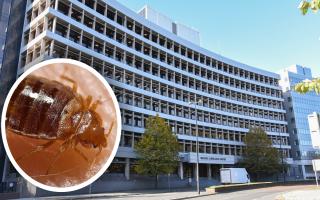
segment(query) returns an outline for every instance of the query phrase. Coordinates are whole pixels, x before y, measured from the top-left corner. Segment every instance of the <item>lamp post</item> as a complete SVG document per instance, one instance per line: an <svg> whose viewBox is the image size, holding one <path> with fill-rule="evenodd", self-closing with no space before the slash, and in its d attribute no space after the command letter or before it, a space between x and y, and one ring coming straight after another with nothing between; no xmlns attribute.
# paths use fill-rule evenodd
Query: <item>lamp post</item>
<svg viewBox="0 0 320 200"><path fill-rule="evenodd" d="M196 122L196 155L197 159L196 166L196 176L197 190L199 196L200 194L200 189L199 172L199 149L198 132L198 119L197 106L200 102L201 104L201 100L197 100L199 101L189 102L190 105L194 105L195 106Z"/></svg>
<svg viewBox="0 0 320 200"><path fill-rule="evenodd" d="M280 132L279 133L280 141L280 145L281 159L282 170L283 180L284 184L286 182L285 177L284 163L284 159L282 147L282 140Z"/></svg>

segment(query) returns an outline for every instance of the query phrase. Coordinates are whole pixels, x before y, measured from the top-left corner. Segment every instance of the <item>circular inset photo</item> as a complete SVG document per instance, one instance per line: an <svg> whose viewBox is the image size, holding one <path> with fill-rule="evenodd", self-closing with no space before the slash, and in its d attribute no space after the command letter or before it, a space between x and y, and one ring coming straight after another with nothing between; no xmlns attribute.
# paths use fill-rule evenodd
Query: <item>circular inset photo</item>
<svg viewBox="0 0 320 200"><path fill-rule="evenodd" d="M121 123L119 105L111 88L104 78L92 68L78 61L67 59L52 59L33 66L20 76L11 89L4 104L1 123L2 137L7 154L12 164L23 177L36 186L46 190L57 192L64 192L76 190L89 185L103 174L115 156L119 144L121 132Z"/></svg>

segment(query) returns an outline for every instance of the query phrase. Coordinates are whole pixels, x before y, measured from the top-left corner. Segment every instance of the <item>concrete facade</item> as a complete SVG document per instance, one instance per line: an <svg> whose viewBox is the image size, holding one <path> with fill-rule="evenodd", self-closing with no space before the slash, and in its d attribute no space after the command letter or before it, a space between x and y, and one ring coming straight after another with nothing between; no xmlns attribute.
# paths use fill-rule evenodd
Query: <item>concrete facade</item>
<svg viewBox="0 0 320 200"><path fill-rule="evenodd" d="M101 177L97 183L106 184L109 180L120 180L130 183L137 177L134 168L137 157L134 151L134 147L141 137L144 131L145 121L148 116L158 114L167 121L178 138L182 150L179 154L181 161L175 176L186 183L195 176L196 150L196 119L199 126L199 152L200 158L199 173L200 177L210 180L218 176L219 168L225 166L233 166L242 155L244 147L243 139L250 127L257 126L265 129L274 146L282 152L288 163L292 162L290 151L289 137L281 88L278 84L279 75L268 71L246 65L211 52L159 26L113 0L104 1L82 0L28 0L26 6L18 70L18 74L22 74L30 66L44 60L54 58L69 58L81 61L91 66L104 76L111 86L117 96L120 105L123 125L120 147L113 162L106 173ZM203 102L196 108L188 103L199 100ZM119 177L113 179L109 177Z"/></svg>
<svg viewBox="0 0 320 200"><path fill-rule="evenodd" d="M196 30L193 28L187 26L178 22L175 22L168 17L158 12L147 5L146 4L143 8L138 11L138 14L142 16L149 21L157 25L166 30L175 34L180 37L193 43L197 45L200 45L200 33Z"/></svg>

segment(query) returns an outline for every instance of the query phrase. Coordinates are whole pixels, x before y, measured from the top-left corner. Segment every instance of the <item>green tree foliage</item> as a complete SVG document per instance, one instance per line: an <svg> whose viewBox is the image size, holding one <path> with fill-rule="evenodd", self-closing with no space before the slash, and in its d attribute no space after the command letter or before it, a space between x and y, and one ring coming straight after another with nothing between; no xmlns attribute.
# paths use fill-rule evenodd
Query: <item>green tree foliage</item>
<svg viewBox="0 0 320 200"><path fill-rule="evenodd" d="M166 124L165 120L161 118L157 115L156 117L151 116L147 119L145 132L142 137L140 141L136 146L136 152L139 156L140 159L138 160L137 165L134 169L140 174L147 175L155 177L155 187L157 187L158 181L158 175L163 174L168 174L173 172L176 168L178 164L179 157L178 156L179 149L179 145L178 141L176 137L172 132L170 126Z"/></svg>
<svg viewBox="0 0 320 200"><path fill-rule="evenodd" d="M315 91L318 95L320 91L320 78L316 78L310 81L304 81L297 84L295 86L294 90L299 93L304 94L311 91ZM320 0L302 0L300 3L299 8L304 16L310 9L315 12L319 12L318 11L320 8Z"/></svg>
<svg viewBox="0 0 320 200"><path fill-rule="evenodd" d="M272 143L263 129L259 128L251 128L245 137L244 143L246 144L246 148L243 156L239 163L241 167L245 167L253 178L257 180L264 175L272 175L280 171L281 167L280 160L280 156L278 151L276 148L272 147Z"/></svg>
<svg viewBox="0 0 320 200"><path fill-rule="evenodd" d="M304 16L310 9L314 12L318 12L318 11L320 8L320 0L304 0L300 2L299 8L301 11Z"/></svg>
<svg viewBox="0 0 320 200"><path fill-rule="evenodd" d="M294 90L299 93L304 94L308 92L315 91L319 96L320 90L320 78L315 78L312 80L306 80L295 85Z"/></svg>

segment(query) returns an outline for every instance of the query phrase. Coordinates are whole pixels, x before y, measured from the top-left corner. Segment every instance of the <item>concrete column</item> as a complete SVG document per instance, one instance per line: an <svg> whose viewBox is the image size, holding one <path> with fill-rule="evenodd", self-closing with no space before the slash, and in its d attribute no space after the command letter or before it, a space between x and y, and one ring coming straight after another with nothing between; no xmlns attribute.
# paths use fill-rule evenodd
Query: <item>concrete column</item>
<svg viewBox="0 0 320 200"><path fill-rule="evenodd" d="M58 4L59 0L56 0L55 2L54 9L57 10L58 8Z"/></svg>
<svg viewBox="0 0 320 200"><path fill-rule="evenodd" d="M53 55L54 41L55 40L52 40L50 46L50 50L49 55L52 56Z"/></svg>
<svg viewBox="0 0 320 200"><path fill-rule="evenodd" d="M305 165L301 165L302 171L303 179L306 180L306 176Z"/></svg>
<svg viewBox="0 0 320 200"><path fill-rule="evenodd" d="M8 158L6 155L5 158L4 166L3 170L4 168L2 178L2 182L6 182L4 181L6 180L9 169L10 162L9 164Z"/></svg>
<svg viewBox="0 0 320 200"><path fill-rule="evenodd" d="M195 162L193 165L193 176L194 180L197 180L197 165Z"/></svg>
<svg viewBox="0 0 320 200"><path fill-rule="evenodd" d="M212 179L212 175L211 164L208 164L207 166L207 170L208 180L211 180Z"/></svg>
<svg viewBox="0 0 320 200"><path fill-rule="evenodd" d="M126 180L130 180L130 158L126 158L125 161L125 176Z"/></svg>
<svg viewBox="0 0 320 200"><path fill-rule="evenodd" d="M183 162L179 162L179 176L182 181L184 177L183 172L184 174L183 169Z"/></svg>

